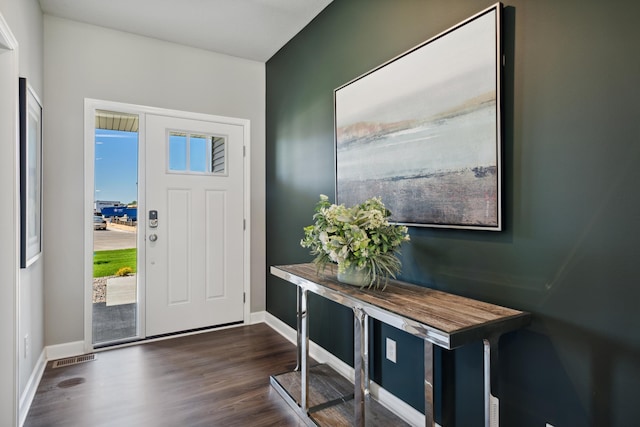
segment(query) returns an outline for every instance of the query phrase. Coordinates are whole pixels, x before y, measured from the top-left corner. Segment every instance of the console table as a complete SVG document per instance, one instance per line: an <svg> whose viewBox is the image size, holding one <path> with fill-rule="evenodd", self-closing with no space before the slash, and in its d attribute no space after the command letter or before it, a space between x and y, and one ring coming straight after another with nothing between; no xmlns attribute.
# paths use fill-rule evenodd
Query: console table
<svg viewBox="0 0 640 427"><path fill-rule="evenodd" d="M364 289L339 283L330 267L319 275L313 263L270 267L272 274L297 286L297 343L298 365L295 372L271 376L271 384L310 425L335 425L338 418L347 416L347 424L359 426L370 425L400 425L401 421L369 397L368 316L424 339L424 358L425 426L434 426L433 391L433 345L451 350L480 339L484 344L484 383L485 427L498 425L498 400L496 389L497 380L498 340L501 334L526 326L530 321L530 314L524 312L390 279L385 290ZM354 313L354 358L355 380L353 385L324 365L309 367L309 318L307 310L307 297L308 291L352 309Z"/></svg>

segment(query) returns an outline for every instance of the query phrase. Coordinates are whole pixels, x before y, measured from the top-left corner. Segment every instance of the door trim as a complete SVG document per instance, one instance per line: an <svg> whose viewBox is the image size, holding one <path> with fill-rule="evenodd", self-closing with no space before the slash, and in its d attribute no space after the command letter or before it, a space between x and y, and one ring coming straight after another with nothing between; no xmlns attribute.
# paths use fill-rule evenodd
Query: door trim
<svg viewBox="0 0 640 427"><path fill-rule="evenodd" d="M250 314L251 301L250 272L251 201L250 172L250 120L146 106L85 98L84 103L84 264L84 294L85 307L84 314L84 348L87 353L93 351L92 334L92 300L93 260L93 225L92 220L94 197L95 115L96 110L106 110L139 115L139 153L143 153L146 146L145 119L147 114L215 122L241 126L243 130L244 162L244 185L243 206L245 223L243 265L243 290L246 297L243 312L243 322L248 325L251 321ZM145 339L145 308L143 303L145 296L145 279L144 275L146 216L140 213L146 212L145 187L145 177L146 171L144 158L139 155L138 180L139 185L138 200L138 231L137 235L138 263L139 290L138 319L139 339Z"/></svg>

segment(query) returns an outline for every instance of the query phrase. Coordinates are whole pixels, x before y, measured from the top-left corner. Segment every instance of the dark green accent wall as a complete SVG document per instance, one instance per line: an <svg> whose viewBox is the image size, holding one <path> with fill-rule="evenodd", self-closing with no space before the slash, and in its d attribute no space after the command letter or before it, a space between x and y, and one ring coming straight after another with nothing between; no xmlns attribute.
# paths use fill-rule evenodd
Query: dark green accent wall
<svg viewBox="0 0 640 427"><path fill-rule="evenodd" d="M545 421L559 426L634 426L640 419L640 254L640 30L640 3L633 1L558 0L550 1L519 0L505 3L503 28L506 59L504 85L504 176L505 230L500 233L422 228L411 228L411 242L404 250L402 280L532 312L533 324L526 329L505 335L500 342L500 412L502 426L544 426ZM336 0L267 62L267 265L311 261L311 257L299 245L303 226L308 225L319 194L334 195L333 89L493 4L478 0ZM448 427L482 425L482 344L438 354L437 419ZM373 329L373 379L418 409L423 410L421 382L421 341L378 324ZM352 317L350 311L313 297L310 310L311 339L351 364ZM267 273L267 311L295 326L295 289ZM398 341L398 365L382 361L381 345L389 334Z"/></svg>

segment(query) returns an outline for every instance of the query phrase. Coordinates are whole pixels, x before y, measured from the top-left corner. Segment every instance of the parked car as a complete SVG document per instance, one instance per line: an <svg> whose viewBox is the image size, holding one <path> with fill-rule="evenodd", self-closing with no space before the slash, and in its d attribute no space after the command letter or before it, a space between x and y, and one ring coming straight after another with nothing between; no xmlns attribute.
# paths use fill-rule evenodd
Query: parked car
<svg viewBox="0 0 640 427"><path fill-rule="evenodd" d="M107 223L105 219L102 216L98 215L94 215L94 219L93 222L94 226L94 230L106 230L107 228Z"/></svg>

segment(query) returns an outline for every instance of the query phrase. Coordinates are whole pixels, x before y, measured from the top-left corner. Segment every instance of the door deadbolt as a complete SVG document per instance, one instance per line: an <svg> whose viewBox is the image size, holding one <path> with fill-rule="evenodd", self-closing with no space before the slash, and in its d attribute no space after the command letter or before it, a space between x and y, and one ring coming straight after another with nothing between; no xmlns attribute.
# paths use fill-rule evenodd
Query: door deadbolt
<svg viewBox="0 0 640 427"><path fill-rule="evenodd" d="M157 237L158 238L156 234L153 234L149 235L149 241L153 242L157 241Z"/></svg>
<svg viewBox="0 0 640 427"><path fill-rule="evenodd" d="M157 228L158 226L158 215L157 210L150 210L149 213L149 227L152 228Z"/></svg>

